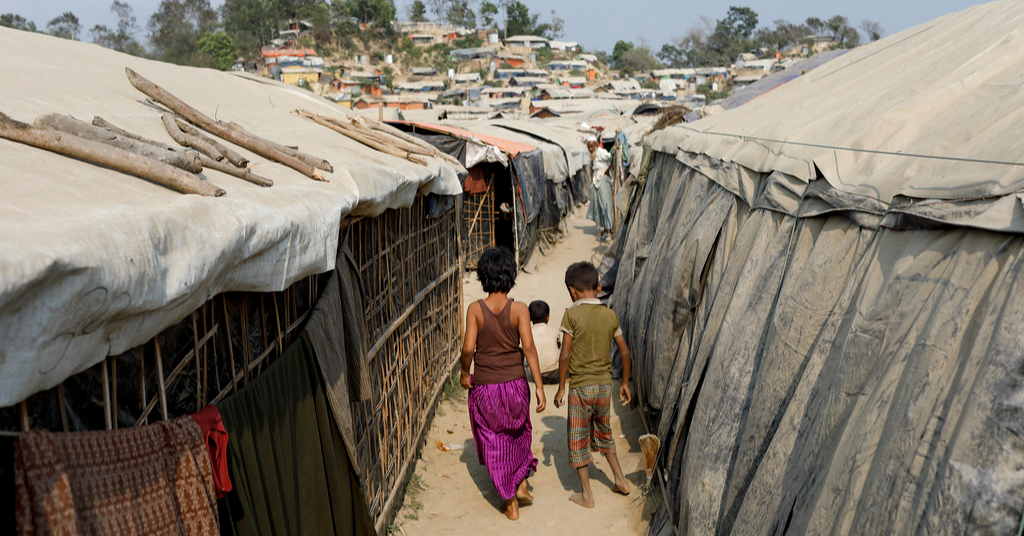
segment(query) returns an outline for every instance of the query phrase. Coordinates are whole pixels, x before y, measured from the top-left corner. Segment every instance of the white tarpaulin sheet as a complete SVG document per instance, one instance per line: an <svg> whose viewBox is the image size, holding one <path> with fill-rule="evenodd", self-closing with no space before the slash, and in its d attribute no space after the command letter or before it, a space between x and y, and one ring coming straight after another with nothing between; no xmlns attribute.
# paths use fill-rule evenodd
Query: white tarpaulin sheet
<svg viewBox="0 0 1024 536"><path fill-rule="evenodd" d="M27 123L44 113L66 113L87 121L98 115L126 130L173 145L161 124L160 115L128 81L123 70L129 66L209 116L238 123L261 136L330 160L335 169L326 182L315 182L293 170L240 150L255 163L254 172L275 181L273 188L261 188L217 172L204 172L208 179L228 192L221 199L183 195L129 175L0 139L0 341L0 406L9 406L95 364L108 355L127 351L183 318L211 297L225 291L278 291L305 276L332 270L336 256L341 218L347 214L370 215L411 204L417 192L461 193L457 171L432 159L426 167L379 153L290 113L299 107L344 118L346 111L309 92L211 70L179 67L128 56L90 45L0 27L0 47L5 51L4 74L0 79L0 111Z"/></svg>
<svg viewBox="0 0 1024 536"><path fill-rule="evenodd" d="M1024 92L1021 79L1024 51L1024 2L1004 0L955 13L850 51L740 108L710 116L686 126L672 129L666 143L688 152L736 163L755 172L781 172L807 183L821 173L834 190L887 204L899 196L911 199L938 199L970 203L948 213L964 224L963 213L985 215L974 223L988 229L1024 232L1024 212L1019 203L993 207L986 201L1024 190ZM929 210L919 217L933 220L941 215Z"/></svg>

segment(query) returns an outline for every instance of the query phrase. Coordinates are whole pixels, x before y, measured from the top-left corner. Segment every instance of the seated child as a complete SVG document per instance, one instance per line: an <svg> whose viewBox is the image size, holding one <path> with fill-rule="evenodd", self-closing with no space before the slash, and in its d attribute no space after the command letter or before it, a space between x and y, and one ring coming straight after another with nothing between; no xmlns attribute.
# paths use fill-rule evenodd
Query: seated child
<svg viewBox="0 0 1024 536"><path fill-rule="evenodd" d="M555 397L556 408L564 405L567 376L570 381L568 419L569 462L575 468L583 491L569 496L572 502L588 508L595 507L589 479L588 466L592 461L591 450L601 452L605 455L614 476L614 491L625 495L630 493L630 487L623 474L617 457L610 421L612 385L611 364L611 345L613 340L622 355L622 381L618 392L620 401L627 405L631 400L629 385L631 358L615 313L596 298L601 289L597 269L590 262L577 262L566 270L565 283L574 302L564 314L561 326L563 338L559 369L559 387Z"/></svg>
<svg viewBox="0 0 1024 536"><path fill-rule="evenodd" d="M544 384L556 384L558 380L559 352L558 330L551 327L548 323L550 319L550 308L546 302L538 300L529 303L529 310L534 340L538 355L540 372Z"/></svg>

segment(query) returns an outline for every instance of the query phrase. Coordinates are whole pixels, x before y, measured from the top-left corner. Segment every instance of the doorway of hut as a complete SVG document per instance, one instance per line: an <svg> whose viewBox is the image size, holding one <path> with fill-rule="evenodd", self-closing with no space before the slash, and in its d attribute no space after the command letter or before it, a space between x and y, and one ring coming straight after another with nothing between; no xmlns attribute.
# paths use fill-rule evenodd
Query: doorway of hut
<svg viewBox="0 0 1024 536"><path fill-rule="evenodd" d="M516 248L516 232L517 216L521 217L517 209L511 168L497 163L481 163L470 169L470 174L465 183L465 190L463 195L462 218L463 247L465 258L465 267L474 271L481 254L486 249L492 247L505 247L514 252Z"/></svg>

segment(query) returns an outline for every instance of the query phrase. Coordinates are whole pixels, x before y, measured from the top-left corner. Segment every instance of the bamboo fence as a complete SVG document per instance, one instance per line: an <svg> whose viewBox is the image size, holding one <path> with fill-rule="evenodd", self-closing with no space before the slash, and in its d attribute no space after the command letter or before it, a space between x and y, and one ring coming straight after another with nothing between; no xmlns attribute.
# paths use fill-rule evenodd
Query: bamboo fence
<svg viewBox="0 0 1024 536"><path fill-rule="evenodd" d="M432 216L422 195L411 208L387 211L378 217L345 222L341 238L350 245L360 270L369 336L369 364L373 389L371 400L353 406L358 441L356 462L364 469L363 490L379 532L393 514L439 394L450 377L460 351L462 299L460 243L460 210L454 209L436 217ZM280 293L226 293L214 297L182 321L128 352L107 358L95 366L72 377L53 389L36 394L20 404L0 409L0 435L11 435L23 430L80 431L131 427L190 414L207 405L220 401L253 380L299 336L329 274L306 277Z"/></svg>

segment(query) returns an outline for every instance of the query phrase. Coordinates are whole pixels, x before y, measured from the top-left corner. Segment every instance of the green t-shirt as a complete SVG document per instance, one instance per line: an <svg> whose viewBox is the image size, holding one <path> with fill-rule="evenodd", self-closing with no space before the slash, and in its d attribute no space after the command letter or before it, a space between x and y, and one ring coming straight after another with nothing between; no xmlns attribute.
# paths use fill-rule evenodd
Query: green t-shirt
<svg viewBox="0 0 1024 536"><path fill-rule="evenodd" d="M572 337L572 344L569 368L570 387L575 388L596 385L611 384L611 349L614 337L622 334L616 313L596 299L584 299L576 302L566 310L559 329Z"/></svg>

